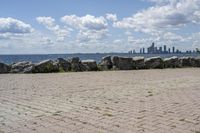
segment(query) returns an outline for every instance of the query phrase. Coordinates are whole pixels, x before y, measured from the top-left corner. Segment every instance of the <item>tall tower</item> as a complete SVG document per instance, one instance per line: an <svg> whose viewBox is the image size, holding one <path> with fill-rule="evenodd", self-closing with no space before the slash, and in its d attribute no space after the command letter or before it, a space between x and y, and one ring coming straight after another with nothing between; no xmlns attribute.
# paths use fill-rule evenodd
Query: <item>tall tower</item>
<svg viewBox="0 0 200 133"><path fill-rule="evenodd" d="M173 45L172 52L175 53L175 47Z"/></svg>
<svg viewBox="0 0 200 133"><path fill-rule="evenodd" d="M159 47L159 53L162 53L162 47Z"/></svg>
<svg viewBox="0 0 200 133"><path fill-rule="evenodd" d="M168 49L168 53L170 54L171 53L171 49L169 47Z"/></svg>
<svg viewBox="0 0 200 133"><path fill-rule="evenodd" d="M155 47L155 43L153 41L152 46L153 47Z"/></svg>
<svg viewBox="0 0 200 133"><path fill-rule="evenodd" d="M167 47L168 46L164 45L164 53L167 53Z"/></svg>

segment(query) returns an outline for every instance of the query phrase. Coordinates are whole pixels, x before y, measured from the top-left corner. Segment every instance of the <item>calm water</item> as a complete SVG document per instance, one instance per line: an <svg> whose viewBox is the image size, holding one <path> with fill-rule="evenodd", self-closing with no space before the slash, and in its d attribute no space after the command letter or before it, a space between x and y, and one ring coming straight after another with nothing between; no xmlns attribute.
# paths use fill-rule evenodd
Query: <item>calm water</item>
<svg viewBox="0 0 200 133"><path fill-rule="evenodd" d="M108 54L55 54L37 55L0 55L0 62L3 62L9 64L16 62L23 61L30 61L34 63L35 63L39 62L43 60L50 59L54 60L58 58L62 58L66 59L72 57L78 57L82 60L87 59L93 59L97 61L98 63L101 59L101 58L107 55L114 55L130 57L138 56L149 57L159 56L164 58L165 57L178 56L176 57L186 56L190 56L195 57L200 56L200 55L196 54L160 54L162 55L154 54L137 54L119 53L110 53Z"/></svg>

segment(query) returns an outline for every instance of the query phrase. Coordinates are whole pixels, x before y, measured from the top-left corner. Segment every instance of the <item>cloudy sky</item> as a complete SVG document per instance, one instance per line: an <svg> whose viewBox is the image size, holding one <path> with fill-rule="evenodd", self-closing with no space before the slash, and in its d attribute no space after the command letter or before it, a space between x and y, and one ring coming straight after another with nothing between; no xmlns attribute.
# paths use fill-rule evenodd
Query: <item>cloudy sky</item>
<svg viewBox="0 0 200 133"><path fill-rule="evenodd" d="M140 48L149 46L154 41L158 47L165 44L169 47L175 46L181 50L194 49L200 46L200 0L0 0L0 54L36 54L59 53L79 53L112 52L126 52L129 50L134 49L138 50Z"/></svg>

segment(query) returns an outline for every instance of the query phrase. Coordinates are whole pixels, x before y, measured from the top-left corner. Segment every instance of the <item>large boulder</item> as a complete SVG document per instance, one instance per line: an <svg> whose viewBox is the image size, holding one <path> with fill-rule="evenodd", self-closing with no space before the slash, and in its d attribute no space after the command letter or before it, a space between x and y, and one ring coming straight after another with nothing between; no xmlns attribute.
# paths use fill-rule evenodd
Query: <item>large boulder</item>
<svg viewBox="0 0 200 133"><path fill-rule="evenodd" d="M0 62L0 74L4 73L8 73L10 70L10 69L9 65L5 64Z"/></svg>
<svg viewBox="0 0 200 133"><path fill-rule="evenodd" d="M71 71L71 63L68 61L62 58L58 58L56 61L58 65L59 69L59 71L63 71L68 72L66 71Z"/></svg>
<svg viewBox="0 0 200 133"><path fill-rule="evenodd" d="M86 67L82 64L79 58L80 57L72 57L69 61L71 64L71 71L76 72L86 71Z"/></svg>
<svg viewBox="0 0 200 133"><path fill-rule="evenodd" d="M29 73L33 72L35 67L34 66L31 62L28 62L24 61L22 62L18 62L11 65L11 69L10 72L13 73Z"/></svg>
<svg viewBox="0 0 200 133"><path fill-rule="evenodd" d="M160 68L160 69L164 67L162 58L160 57L154 57L150 58L147 58L145 61L145 67L148 69Z"/></svg>
<svg viewBox="0 0 200 133"><path fill-rule="evenodd" d="M164 61L164 67L167 68L180 68L181 67L181 63L178 57L174 56L172 56L174 57L166 58L162 61Z"/></svg>
<svg viewBox="0 0 200 133"><path fill-rule="evenodd" d="M112 66L114 70L120 69L119 68L119 57L117 56L113 56L111 60L112 62Z"/></svg>
<svg viewBox="0 0 200 133"><path fill-rule="evenodd" d="M184 67L191 67L192 65L191 61L191 57L183 57L179 58L180 63L181 61L181 66Z"/></svg>
<svg viewBox="0 0 200 133"><path fill-rule="evenodd" d="M200 57L196 57L198 58L191 58L191 66L194 67L200 67Z"/></svg>
<svg viewBox="0 0 200 133"><path fill-rule="evenodd" d="M59 70L59 68L58 63L51 60L45 60L39 63L35 64L35 68L33 72L36 73L45 73L58 72Z"/></svg>
<svg viewBox="0 0 200 133"><path fill-rule="evenodd" d="M98 69L97 64L95 60L82 60L81 62L85 67L87 72L88 71L97 71Z"/></svg>
<svg viewBox="0 0 200 133"><path fill-rule="evenodd" d="M133 68L136 69L144 69L145 67L145 58L143 57L134 57L132 58L133 62Z"/></svg>
<svg viewBox="0 0 200 133"><path fill-rule="evenodd" d="M108 70L112 69L113 64L112 66L111 56L106 56L105 58L104 56L99 64L99 69L102 70Z"/></svg>
<svg viewBox="0 0 200 133"><path fill-rule="evenodd" d="M113 68L113 69L122 70L132 70L133 68L133 63L132 58L126 57L121 57L115 56L112 58Z"/></svg>

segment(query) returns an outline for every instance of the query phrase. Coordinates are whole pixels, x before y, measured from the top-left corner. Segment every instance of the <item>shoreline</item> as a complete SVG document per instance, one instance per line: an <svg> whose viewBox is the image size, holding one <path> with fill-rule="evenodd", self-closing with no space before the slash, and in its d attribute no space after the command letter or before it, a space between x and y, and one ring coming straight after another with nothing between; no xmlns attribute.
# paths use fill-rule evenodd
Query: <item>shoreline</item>
<svg viewBox="0 0 200 133"><path fill-rule="evenodd" d="M38 63L34 63L26 61L19 62L7 65L8 64L2 63L0 61L0 74L7 73L42 73L73 72L93 71L97 71L118 70L130 70L151 69L156 69L177 68L196 67L200 67L200 58L198 57L178 57L174 56L169 58L153 57L149 58L139 57L132 57L110 56L106 56L101 59L100 63L98 63L94 60L82 60L81 61L79 57L73 57L69 59L58 58L57 60L50 60L50 59L42 61Z"/></svg>

